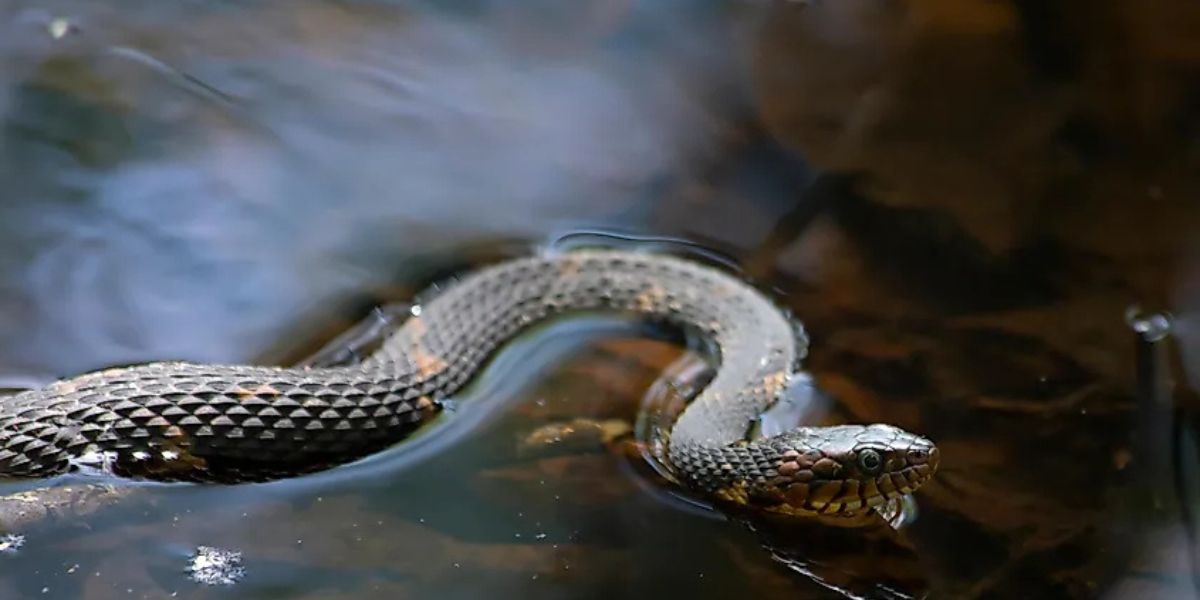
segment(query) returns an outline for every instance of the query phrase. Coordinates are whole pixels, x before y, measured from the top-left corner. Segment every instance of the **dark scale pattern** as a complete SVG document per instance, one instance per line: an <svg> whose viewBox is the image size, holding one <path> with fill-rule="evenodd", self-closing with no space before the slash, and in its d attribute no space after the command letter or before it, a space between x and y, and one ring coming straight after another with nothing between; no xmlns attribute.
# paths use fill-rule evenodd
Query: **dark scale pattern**
<svg viewBox="0 0 1200 600"><path fill-rule="evenodd" d="M780 438L743 443L750 424L777 398L806 350L807 339L776 306L753 288L722 272L677 258L613 251L580 251L557 256L518 259L472 273L423 306L364 363L350 367L303 369L163 363L92 373L13 397L0 407L0 476L42 476L65 471L70 460L97 453L115 456L117 472L160 479L235 480L283 476L319 469L366 455L402 437L437 410L439 401L461 389L499 346L530 325L562 312L601 309L633 313L698 331L712 340L720 365L717 375L676 421L670 433L668 461L687 483L712 493L733 486L780 489L780 462L795 440Z"/></svg>

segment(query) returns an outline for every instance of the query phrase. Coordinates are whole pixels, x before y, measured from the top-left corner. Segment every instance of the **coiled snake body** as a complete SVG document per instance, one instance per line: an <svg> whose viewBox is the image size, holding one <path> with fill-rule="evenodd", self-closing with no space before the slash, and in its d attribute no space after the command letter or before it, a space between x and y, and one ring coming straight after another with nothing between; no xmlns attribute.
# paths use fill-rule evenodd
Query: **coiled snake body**
<svg viewBox="0 0 1200 600"><path fill-rule="evenodd" d="M20 394L0 403L0 477L41 477L65 472L86 455L112 456L111 466L120 474L171 480L237 480L273 478L314 471L359 458L395 442L438 410L440 401L462 389L497 347L526 327L567 311L605 310L633 313L695 331L712 341L719 366L715 376L671 426L666 460L682 481L697 490L726 501L780 513L855 516L907 494L932 477L939 453L930 441L886 424L801 428L776 436L747 442L748 426L778 398L806 349L807 340L772 302L744 282L711 268L678 258L616 251L579 251L552 257L523 258L488 267L467 276L424 305L361 364L332 368L287 368L170 362L95 372Z"/></svg>

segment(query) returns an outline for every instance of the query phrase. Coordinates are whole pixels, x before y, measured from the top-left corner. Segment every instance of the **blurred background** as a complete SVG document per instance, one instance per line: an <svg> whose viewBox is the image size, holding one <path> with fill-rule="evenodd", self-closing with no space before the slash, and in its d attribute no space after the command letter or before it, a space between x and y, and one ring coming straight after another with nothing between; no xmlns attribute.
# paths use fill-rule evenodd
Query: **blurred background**
<svg viewBox="0 0 1200 600"><path fill-rule="evenodd" d="M102 367L164 359L289 364L304 357L384 303L407 301L431 283L489 261L599 241L699 255L737 270L792 308L814 336L808 370L833 404L815 420L893 423L929 436L942 447L943 470L916 498L917 519L902 530L875 535L748 528L672 501L613 443L531 456L518 451L531 431L578 416L632 423L646 390L687 351L604 322L572 321L518 340L456 410L489 415L432 453L388 455L366 468L239 488L149 487L101 513L38 524L19 553L0 555L0 594L7 598L725 598L736 594L766 598L1190 598L1196 596L1196 455L1192 440L1200 271L1195 239L1200 185L1200 4L1184 0L831 0L809 3L780 0L468 0L442 3L342 1L0 2L0 387L19 389ZM232 587L206 587L187 579L186 554L200 544L241 550L248 574Z"/></svg>

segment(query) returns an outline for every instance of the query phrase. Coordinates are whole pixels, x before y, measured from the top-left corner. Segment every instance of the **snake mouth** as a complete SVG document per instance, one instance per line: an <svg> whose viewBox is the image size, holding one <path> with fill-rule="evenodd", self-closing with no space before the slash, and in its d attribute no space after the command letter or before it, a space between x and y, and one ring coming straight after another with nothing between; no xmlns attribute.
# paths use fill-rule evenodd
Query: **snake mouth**
<svg viewBox="0 0 1200 600"><path fill-rule="evenodd" d="M899 499L914 492L932 477L933 469L928 465L918 465L871 479L861 480L849 479L793 485L787 492L788 504L802 509L798 511L824 515L857 515L866 510L882 506L892 500Z"/></svg>

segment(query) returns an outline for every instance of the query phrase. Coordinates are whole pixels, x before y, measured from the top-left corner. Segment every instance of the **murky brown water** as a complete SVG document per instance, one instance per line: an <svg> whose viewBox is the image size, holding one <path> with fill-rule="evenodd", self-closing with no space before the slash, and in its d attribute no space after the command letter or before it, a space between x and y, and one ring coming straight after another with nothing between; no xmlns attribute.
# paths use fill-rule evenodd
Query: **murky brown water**
<svg viewBox="0 0 1200 600"><path fill-rule="evenodd" d="M119 8L65 0L0 6L0 385L18 388L100 367L162 359L280 363L298 361L382 303L407 300L430 282L493 259L578 241L580 232L606 231L729 259L794 310L814 336L809 371L833 401L811 421L886 421L926 434L943 448L940 475L916 495L916 520L899 531L836 531L804 524L730 522L672 496L623 444L579 444L560 452L522 452L521 441L541 427L581 417L632 423L644 394L682 354L678 344L645 338L616 321L568 320L508 347L442 427L412 444L346 469L261 486L138 486L104 509L63 513L22 528L26 545L0 557L0 598L730 598L1194 598L1198 456L1191 437L1197 347L1197 119L1200 7L1187 2L829 1L807 7L792 2L470 2L443 9L384 2L127 2ZM183 572L190 552L203 544L242 551L247 576L231 587L198 585ZM1174 314L1174 337L1140 350L1126 314L1132 306Z"/></svg>

